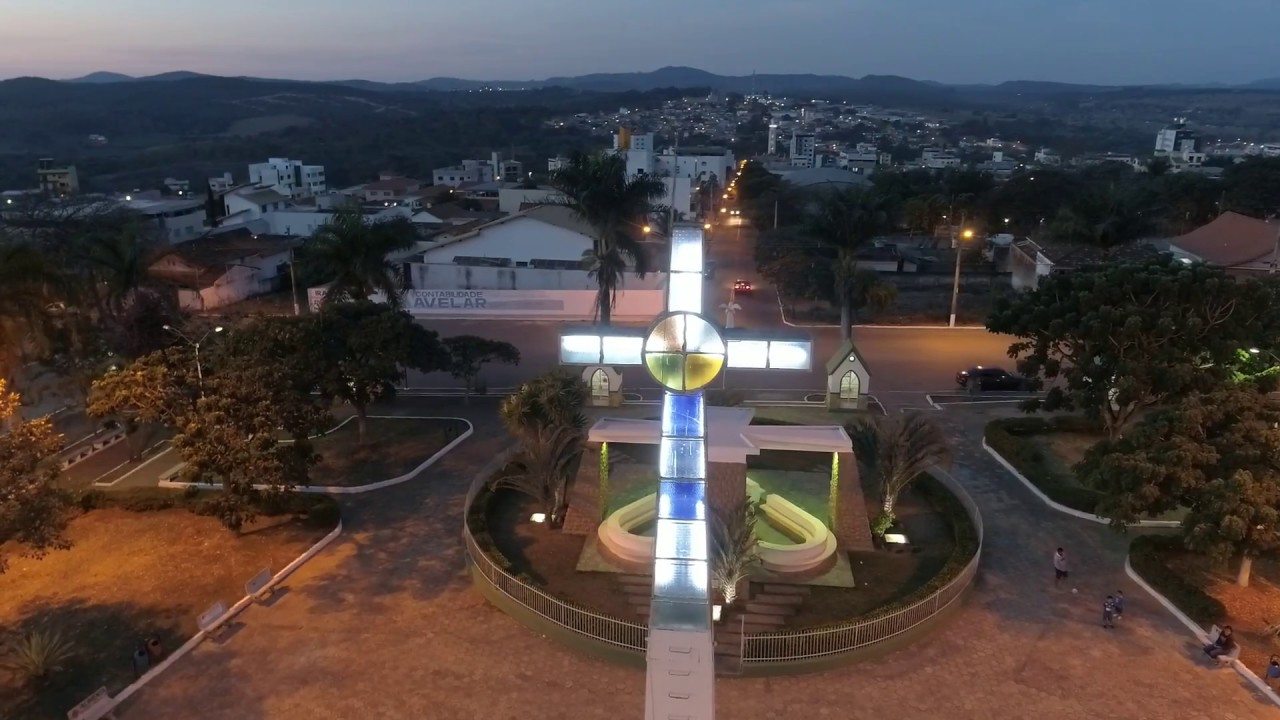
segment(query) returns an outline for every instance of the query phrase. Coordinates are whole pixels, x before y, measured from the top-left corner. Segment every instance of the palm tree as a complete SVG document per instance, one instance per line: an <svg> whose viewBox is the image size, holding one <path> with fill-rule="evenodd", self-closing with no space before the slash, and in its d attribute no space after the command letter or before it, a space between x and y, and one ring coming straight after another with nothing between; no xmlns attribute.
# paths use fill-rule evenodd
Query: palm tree
<svg viewBox="0 0 1280 720"><path fill-rule="evenodd" d="M530 497L539 505L549 522L551 528L561 527L567 505L567 491L569 482L576 468L582 449L582 434L577 429L567 426L540 426L523 433L520 439L522 451L509 472L494 481L494 489L510 489Z"/></svg>
<svg viewBox="0 0 1280 720"><path fill-rule="evenodd" d="M518 390L503 401L499 414L504 424L512 435L521 438L545 427L569 427L580 433L585 429L587 420L581 409L589 394L586 384L576 375L562 371L550 371L527 381Z"/></svg>
<svg viewBox="0 0 1280 720"><path fill-rule="evenodd" d="M732 605L738 596L738 587L748 576L752 567L759 563L758 540L755 531L758 507L750 497L744 496L737 507L732 510L726 518L713 513L711 527L713 553L712 560L712 581L720 589L724 605Z"/></svg>
<svg viewBox="0 0 1280 720"><path fill-rule="evenodd" d="M364 300L380 292L389 305L400 306L404 283L395 263L388 260L388 255L412 247L417 238L415 229L407 217L368 223L358 206L352 205L340 210L325 224L319 228L300 254L300 263L306 273L329 285L325 303Z"/></svg>
<svg viewBox="0 0 1280 720"><path fill-rule="evenodd" d="M841 330L844 340L850 337L858 283L857 270L857 255L871 244L872 240L889 228L890 218L884 199L870 190L851 188L827 193L822 197L817 214L810 221L808 231L825 245L835 251L835 296L841 307Z"/></svg>
<svg viewBox="0 0 1280 720"><path fill-rule="evenodd" d="M878 478L881 486L882 515L892 517L895 504L900 494L913 480L932 466L948 462L951 456L949 443L939 426L923 413L917 412L874 419L864 419L851 428L856 454L865 471Z"/></svg>
<svg viewBox="0 0 1280 720"><path fill-rule="evenodd" d="M591 262L595 269L593 276L599 287L597 307L601 324L609 325L618 290L627 264L642 278L648 271L648 261L643 248L640 229L653 211L655 202L667 193L661 179L648 176L628 177L624 156L601 153L589 154L578 152L572 155L568 165L552 173L550 184L564 196L564 204L573 210L575 215L594 231Z"/></svg>

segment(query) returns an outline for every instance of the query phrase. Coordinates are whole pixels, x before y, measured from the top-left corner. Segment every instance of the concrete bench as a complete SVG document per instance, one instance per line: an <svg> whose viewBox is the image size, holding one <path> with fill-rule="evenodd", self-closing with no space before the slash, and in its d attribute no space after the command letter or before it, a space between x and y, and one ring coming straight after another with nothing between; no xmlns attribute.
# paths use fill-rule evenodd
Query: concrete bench
<svg viewBox="0 0 1280 720"><path fill-rule="evenodd" d="M269 568L264 568L251 578L245 585L245 592L246 596L252 597L255 602L261 603L270 598L274 591L274 587L269 586L273 576Z"/></svg>
<svg viewBox="0 0 1280 720"><path fill-rule="evenodd" d="M822 521L806 512L788 500L778 495L769 495L760 507L768 523L799 542L793 545L764 542L759 542L759 556L763 567L774 572L805 572L821 565L836 552L836 541L834 536Z"/></svg>
<svg viewBox="0 0 1280 720"><path fill-rule="evenodd" d="M653 523L656 518L656 492L639 499L611 514L598 528L597 535L600 542L611 554L621 560L630 562L647 563L651 561L654 549L654 538L635 534L634 529Z"/></svg>
<svg viewBox="0 0 1280 720"><path fill-rule="evenodd" d="M211 637L216 639L221 632L224 624L223 619L227 612L226 606L221 602L217 602L198 617L197 622L199 629Z"/></svg>
<svg viewBox="0 0 1280 720"><path fill-rule="evenodd" d="M101 687L66 713L68 720L114 720L114 716L110 711L112 699L105 687Z"/></svg>

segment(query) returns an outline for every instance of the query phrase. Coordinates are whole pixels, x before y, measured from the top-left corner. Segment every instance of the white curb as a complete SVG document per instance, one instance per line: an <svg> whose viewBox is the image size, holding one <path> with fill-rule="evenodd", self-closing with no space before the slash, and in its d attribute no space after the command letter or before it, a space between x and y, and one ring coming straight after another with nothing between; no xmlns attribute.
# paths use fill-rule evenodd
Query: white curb
<svg viewBox="0 0 1280 720"><path fill-rule="evenodd" d="M474 426L468 419L455 417L395 416L367 416L371 419L442 420L454 420L466 423L467 429L456 438L408 473L396 477L359 486L325 486L311 485L295 487L296 492L304 492L339 495L364 493L400 484L412 479L430 467L441 458L474 433ZM163 488L182 489L190 487L217 490L223 487L218 483L194 483L160 479L158 486ZM268 490L274 487L266 484L254 484L254 488L260 490ZM341 423L330 432L350 421L349 417Z"/></svg>
<svg viewBox="0 0 1280 720"><path fill-rule="evenodd" d="M989 445L984 437L981 444L984 450L1026 487L1047 505L1053 509L1077 518L1104 525L1110 525L1110 519L1070 508L1054 501L1023 475L1011 464ZM1180 528L1181 522L1172 520L1140 520L1130 524L1136 527L1163 528Z"/></svg>
<svg viewBox="0 0 1280 720"><path fill-rule="evenodd" d="M1132 567L1127 553L1123 569L1129 578L1150 595L1168 611L1180 622L1189 629L1199 642L1208 644L1208 635L1198 624L1181 611L1170 601L1145 581ZM1232 661L1231 666L1260 692L1275 704L1280 705L1280 697L1267 686L1265 682L1243 663L1238 659Z"/></svg>
<svg viewBox="0 0 1280 720"><path fill-rule="evenodd" d="M104 714L108 714L178 660L191 652L208 636L204 630L198 632L184 644L113 697ZM340 518L338 523L333 530L277 573L272 578L265 587L274 587L334 541L344 531L342 522ZM215 626L220 626L237 615L255 601L252 596L246 595L237 602L215 622Z"/></svg>

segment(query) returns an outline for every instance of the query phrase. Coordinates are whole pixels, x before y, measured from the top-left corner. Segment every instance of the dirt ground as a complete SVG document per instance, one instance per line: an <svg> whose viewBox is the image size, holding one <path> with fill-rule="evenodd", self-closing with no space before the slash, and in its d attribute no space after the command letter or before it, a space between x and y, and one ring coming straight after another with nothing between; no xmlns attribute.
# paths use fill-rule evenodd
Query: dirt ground
<svg viewBox="0 0 1280 720"><path fill-rule="evenodd" d="M1168 556L1169 567L1224 604L1227 610L1227 621L1241 641L1241 660L1261 677L1271 654L1280 654L1280 640L1274 636L1264 637L1262 630L1270 624L1280 623L1280 561L1272 559L1254 560L1249 588L1241 588L1235 584L1238 562L1234 561L1224 568L1200 554L1180 553Z"/></svg>
<svg viewBox="0 0 1280 720"><path fill-rule="evenodd" d="M218 600L229 606L242 597L244 583L265 567L277 572L327 533L328 529L314 529L285 517L264 519L238 536L223 528L216 518L197 516L182 508L145 513L102 508L76 518L69 527L70 550L51 552L41 560L5 554L11 559L7 573L0 575L0 656L8 656L8 644L31 630L54 630L73 640L77 653L65 668L43 687L29 689L0 671L0 717L39 720L65 719L67 710L102 685L114 694L134 679L130 656L140 639L158 637L166 651L178 647L197 631L195 618Z"/></svg>
<svg viewBox="0 0 1280 720"><path fill-rule="evenodd" d="M383 418L370 418L366 442L362 446L358 441L357 421L353 419L327 435L313 441L315 449L322 459L311 470L310 476L314 485L359 486L397 477L413 470L466 430L466 424L455 420Z"/></svg>

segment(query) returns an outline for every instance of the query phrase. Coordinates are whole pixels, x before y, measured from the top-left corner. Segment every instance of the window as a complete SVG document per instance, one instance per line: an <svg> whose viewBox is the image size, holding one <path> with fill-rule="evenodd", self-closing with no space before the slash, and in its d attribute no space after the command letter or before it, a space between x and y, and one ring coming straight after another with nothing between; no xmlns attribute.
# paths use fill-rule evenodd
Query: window
<svg viewBox="0 0 1280 720"><path fill-rule="evenodd" d="M848 371L841 377L839 389L839 398L842 400L854 400L858 398L860 389L860 384L859 379L856 373L852 371Z"/></svg>
<svg viewBox="0 0 1280 720"><path fill-rule="evenodd" d="M592 374L590 383L592 398L608 398L610 389L609 379L606 372L602 369L598 369Z"/></svg>

